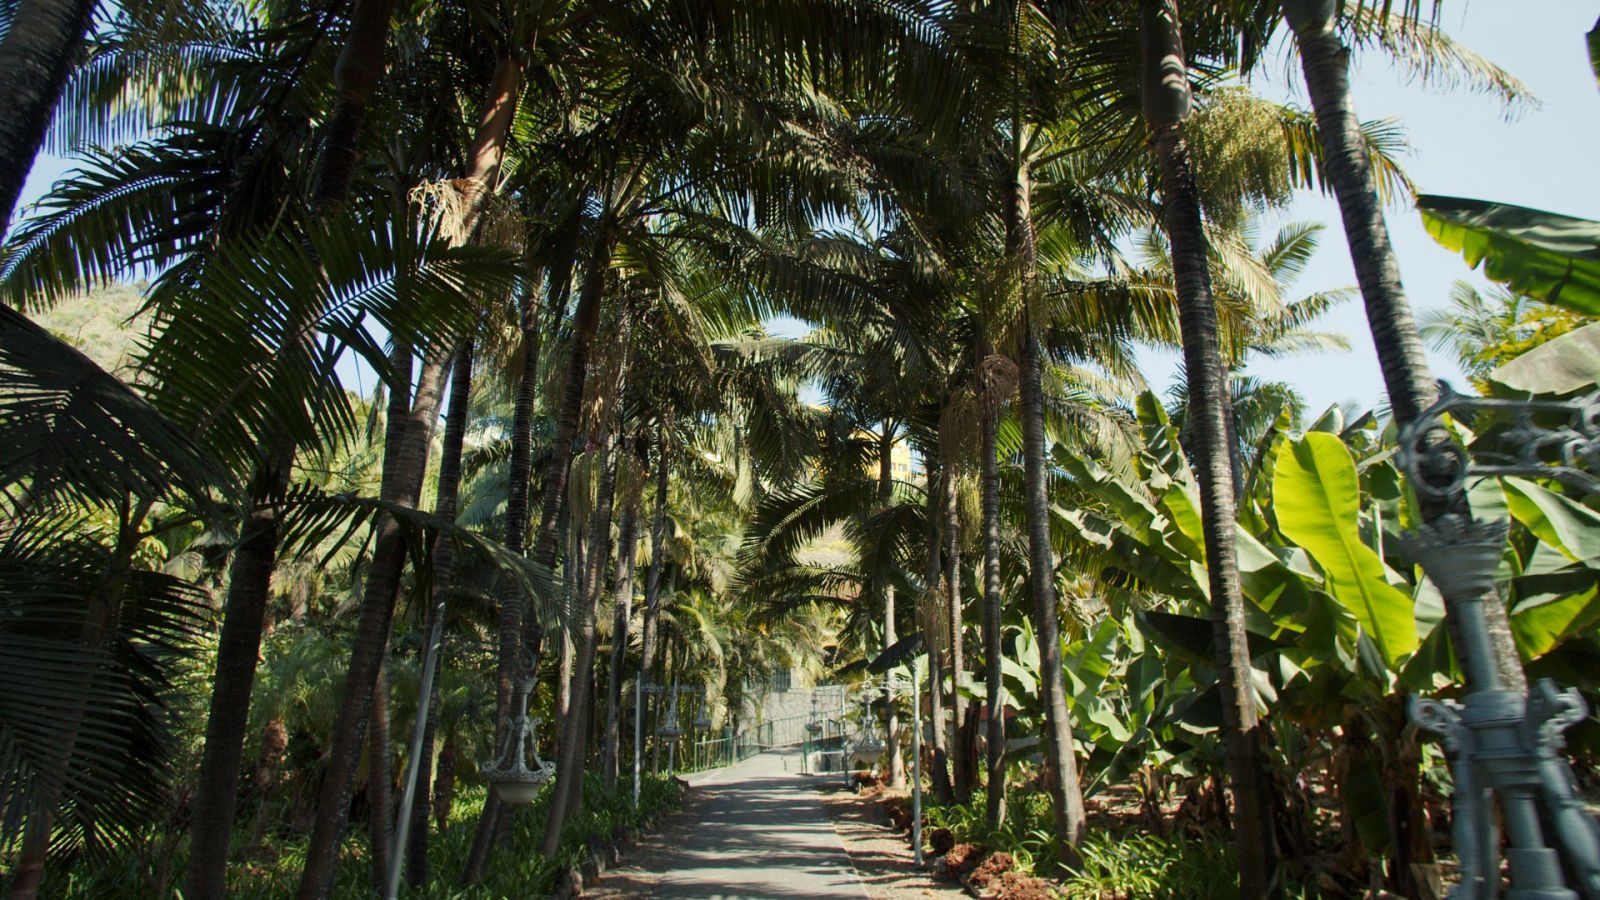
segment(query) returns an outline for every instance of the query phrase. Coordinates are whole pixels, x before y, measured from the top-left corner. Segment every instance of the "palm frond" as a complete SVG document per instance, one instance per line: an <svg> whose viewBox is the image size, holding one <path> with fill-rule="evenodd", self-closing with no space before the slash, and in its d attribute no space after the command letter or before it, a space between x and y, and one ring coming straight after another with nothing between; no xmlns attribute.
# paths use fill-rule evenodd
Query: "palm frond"
<svg viewBox="0 0 1600 900"><path fill-rule="evenodd" d="M184 430L151 405L141 394L100 368L93 361L8 306L0 305L0 490L10 516L30 515L71 504L104 507L125 502L129 495L153 501L181 496L197 509L210 507L212 489L227 489L228 475Z"/></svg>

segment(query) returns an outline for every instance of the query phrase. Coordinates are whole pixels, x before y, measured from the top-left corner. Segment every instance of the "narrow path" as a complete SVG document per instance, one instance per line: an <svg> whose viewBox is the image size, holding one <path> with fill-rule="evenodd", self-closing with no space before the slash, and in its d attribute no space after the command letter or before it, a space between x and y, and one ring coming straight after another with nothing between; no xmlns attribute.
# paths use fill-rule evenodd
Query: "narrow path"
<svg viewBox="0 0 1600 900"><path fill-rule="evenodd" d="M764 753L732 767L690 775L686 780L703 793L693 826L672 834L673 844L649 855L648 889L636 895L667 898L822 898L826 900L865 900L869 895L822 806L814 778L797 774L798 754ZM616 874L640 887L642 880L623 869ZM609 877L603 880L598 895L604 896Z"/></svg>

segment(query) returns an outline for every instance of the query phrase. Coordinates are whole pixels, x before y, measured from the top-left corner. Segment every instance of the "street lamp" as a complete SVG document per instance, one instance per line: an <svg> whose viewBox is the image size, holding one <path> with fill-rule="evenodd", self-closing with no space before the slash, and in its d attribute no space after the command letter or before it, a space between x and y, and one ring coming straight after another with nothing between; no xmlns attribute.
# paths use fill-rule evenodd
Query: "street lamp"
<svg viewBox="0 0 1600 900"><path fill-rule="evenodd" d="M525 677L516 684L514 699L516 712L498 757L482 766L482 774L502 802L517 805L531 803L539 790L554 774L555 766L540 759L535 746L536 730L541 720L527 716L527 704L534 685L533 679Z"/></svg>
<svg viewBox="0 0 1600 900"><path fill-rule="evenodd" d="M818 721L818 712L819 696L814 687L810 697L810 705L811 709L809 719L805 725L805 730L808 735L802 742L801 774L809 774L809 758L811 754L811 743L822 730L822 726Z"/></svg>
<svg viewBox="0 0 1600 900"><path fill-rule="evenodd" d="M1453 900L1489 900L1500 895L1500 840L1492 801L1497 798L1507 834L1512 900L1600 900L1600 828L1577 797L1570 768L1561 754L1564 730L1587 717L1586 705L1576 689L1559 690L1551 679L1541 679L1526 696L1503 683L1484 614L1485 603L1501 603L1494 579L1510 526L1506 521L1483 522L1466 510L1441 516L1404 536L1407 547L1448 602L1457 654L1467 678L1467 693L1461 702L1412 698L1409 712L1418 726L1441 735L1451 756L1455 784L1453 837L1462 875ZM1417 492L1439 500L1462 496L1469 478L1520 475L1553 477L1579 492L1600 493L1600 482L1579 466L1600 467L1600 392L1573 401L1522 401L1457 395L1446 389L1439 400L1400 432L1399 462ZM1446 414L1477 411L1511 413L1515 424L1502 436L1517 448L1516 455L1479 453L1476 461L1459 443L1439 440ZM1568 888L1564 870L1576 876L1578 891ZM1541 423L1564 418L1552 428Z"/></svg>
<svg viewBox="0 0 1600 900"><path fill-rule="evenodd" d="M679 695L697 690L698 689L687 685L656 686L653 691L667 693L669 697L669 704L664 721L657 727L656 737L668 739L669 757L668 773L675 771L675 761L676 739L684 733L679 721Z"/></svg>
<svg viewBox="0 0 1600 900"><path fill-rule="evenodd" d="M907 679L898 675L893 675L888 679L886 688L891 704L898 691L904 690L909 680L912 701L913 802L912 831L915 863L920 867L925 864L923 851L922 828L921 733L919 671L920 655L911 661L911 677Z"/></svg>
<svg viewBox="0 0 1600 900"><path fill-rule="evenodd" d="M698 704L698 712L691 725L694 734L700 735L710 730L712 723L708 710L707 697L707 691L703 688L699 688L696 693ZM690 747L692 755L691 763L692 767L700 765L700 749L704 747L706 738L700 738L697 743L692 743Z"/></svg>
<svg viewBox="0 0 1600 900"><path fill-rule="evenodd" d="M877 690L882 690L869 682L861 691L863 714L855 737L851 742L847 764L843 766L846 786L850 786L856 761L860 757L870 758L882 753L887 746L885 740L879 736L873 725L873 717L871 707L872 694Z"/></svg>

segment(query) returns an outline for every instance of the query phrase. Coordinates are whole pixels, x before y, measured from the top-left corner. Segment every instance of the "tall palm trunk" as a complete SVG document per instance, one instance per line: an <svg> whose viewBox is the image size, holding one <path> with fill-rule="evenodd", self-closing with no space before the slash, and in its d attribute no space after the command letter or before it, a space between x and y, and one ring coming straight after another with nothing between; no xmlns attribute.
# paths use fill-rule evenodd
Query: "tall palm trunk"
<svg viewBox="0 0 1600 900"><path fill-rule="evenodd" d="M574 646L569 625L562 622L559 638L557 669L558 676L556 705L558 718L564 721L569 714L572 683ZM575 519L569 522L570 566L569 586L575 601L583 597L588 585L587 568L585 562L585 543L579 523Z"/></svg>
<svg viewBox="0 0 1600 900"><path fill-rule="evenodd" d="M986 815L990 829L998 829L1005 820L1005 727L1001 656L1003 599L1001 593L1000 552L999 475L996 435L998 412L1002 398L987 386L979 384L980 408L981 501L983 524L983 635L986 695L989 716L986 733L987 788ZM979 372L989 353L986 341L979 349Z"/></svg>
<svg viewBox="0 0 1600 900"><path fill-rule="evenodd" d="M319 793L318 806L299 891L302 900L327 897L331 890L370 714L374 689L388 641L407 551L405 537L397 521L387 515L379 516L347 673L328 755L329 764ZM432 432L441 405L445 370L450 354L436 347L424 361L413 403L391 398L391 413L385 429L385 449L380 495L386 501L413 508L418 503ZM407 345L395 350L395 371L409 380L412 351Z"/></svg>
<svg viewBox="0 0 1600 900"><path fill-rule="evenodd" d="M565 387L542 489L541 517L533 542L533 562L547 570L553 569L559 545L558 525L564 501L588 369L589 348L599 321L600 307L611 259L610 217L602 216L598 237L586 270L574 319L574 333ZM526 650L531 671L537 671L544 629L537 616L524 616L520 595L507 590L501 597L499 658L497 672L496 743L502 742L509 719L513 680ZM503 805L493 798L484 805L463 880L467 885L480 881L486 863L490 836L494 831ZM520 551L527 514L527 476L512 485L512 491L523 491L521 506L522 523L516 539ZM563 676L561 691L570 681ZM531 461L531 430L528 435ZM508 497L508 527L511 511Z"/></svg>
<svg viewBox="0 0 1600 900"><path fill-rule="evenodd" d="M1029 585L1033 602L1034 624L1040 649L1040 690L1046 721L1048 780L1058 839L1062 842L1063 860L1072 858L1085 829L1083 801L1079 782L1069 713L1066 702L1059 618L1056 604L1054 554L1050 539L1048 476L1045 443L1040 348L1027 312L1023 312L1019 410L1023 428L1024 493L1029 549Z"/></svg>
<svg viewBox="0 0 1600 900"><path fill-rule="evenodd" d="M898 789L904 786L905 779L904 764L899 748L899 726L897 712L890 693L886 702L886 743L889 765L889 786ZM893 444L893 423L885 419L879 446L878 503L880 511L888 509L893 499L892 458ZM884 589L883 642L885 651L897 641L895 610L896 597L893 585L886 585Z"/></svg>
<svg viewBox="0 0 1600 900"><path fill-rule="evenodd" d="M964 640L959 542L960 530L958 499L959 484L953 462L946 462L941 501L943 508L943 563L950 650L952 728L951 752L955 799L964 804L970 797L973 784L973 763L966 731L966 698L960 686L965 673Z"/></svg>
<svg viewBox="0 0 1600 900"><path fill-rule="evenodd" d="M434 514L447 521L455 521L459 498L464 438L471 398L474 345L470 338L458 349L453 365L449 408L445 420ZM428 775L433 769L433 746L437 736L440 695L439 682L437 678L426 700L426 726L419 756L412 763L413 776L417 781L416 795L413 800L406 852L406 874L408 883L421 886L428 878L429 810L431 806ZM434 560L436 575L433 597L423 628L430 641L435 631L441 629L446 609L445 602L454 580L455 551L453 542L441 538L435 543ZM442 656L442 644L433 651Z"/></svg>
<svg viewBox="0 0 1600 900"><path fill-rule="evenodd" d="M378 675L375 682L368 729L367 778L369 857L373 883L380 886L385 884L393 850L393 780L392 776L389 703L390 695L391 649L386 645L379 664Z"/></svg>
<svg viewBox="0 0 1600 900"><path fill-rule="evenodd" d="M1140 29L1143 46L1144 113L1159 171L1165 228L1170 242L1187 379L1193 454L1200 490L1226 751L1234 798L1236 842L1243 898L1280 896L1282 887L1263 747L1265 736L1257 721L1235 545L1235 515L1229 425L1231 414L1227 375L1219 348L1217 314L1211 291L1205 238L1190 157L1181 125L1189 112L1190 94L1176 0L1142 0Z"/></svg>
<svg viewBox="0 0 1600 900"><path fill-rule="evenodd" d="M1035 629L1040 647L1040 692L1046 720L1046 757L1057 838L1061 841L1062 859L1071 859L1084 831L1084 811L1066 695L1055 587L1055 559L1050 537L1049 503L1040 348L1028 310L1037 264L1036 238L1031 207L1031 173L1020 151L1020 126L1015 177L1009 193L1006 218L1007 254L1018 272L1022 309L1020 327L1021 354L1019 410L1023 432L1025 519L1029 542L1029 581Z"/></svg>
<svg viewBox="0 0 1600 900"><path fill-rule="evenodd" d="M659 425L655 463L655 498L650 529L651 559L646 578L645 606L642 623L640 664L636 677L647 684L653 677L659 639L659 622L662 592L662 580L666 565L666 528L670 481L669 444L672 431L673 413L669 410ZM659 755L659 743L652 742L652 770ZM645 735L654 733L653 721Z"/></svg>
<svg viewBox="0 0 1600 900"><path fill-rule="evenodd" d="M6 72L6 89L0 92L0 239L4 238L31 166L48 130L53 114L89 29L93 11L99 4L94 0L22 0L14 8L9 30L0 46L0 72Z"/></svg>
<svg viewBox="0 0 1600 900"><path fill-rule="evenodd" d="M326 897L331 890L341 840L380 653L387 641L405 556L404 541L396 523L386 516L379 516L377 541L364 592L363 603L330 754L330 764L319 795L318 812L299 891L302 900ZM381 76L394 0L356 0L351 31L336 67L337 101L315 187L319 203L344 196L354 168L354 137L364 116L365 106ZM381 496L414 507L419 498L432 431L439 415L445 370L453 354L450 348L434 347L427 352L414 404L402 423L388 422ZM483 212L491 181L498 173L521 85L522 68L512 53L496 67L467 156L463 211L457 241L470 241ZM400 442L391 472L388 447ZM356 123L347 132L341 118Z"/></svg>
<svg viewBox="0 0 1600 900"><path fill-rule="evenodd" d="M291 443L267 448L266 463L256 476L252 497L257 504L247 520L230 571L230 588L219 647L207 732L191 826L191 849L184 896L195 898L221 897L224 891L228 846L235 812L244 734L272 573L277 561L278 535L274 512L267 500L287 487L295 449ZM381 75L393 0L362 0L336 67L336 88L341 106L358 110L355 117L327 136L316 179L316 200L324 208L340 201L349 189L363 110Z"/></svg>
<svg viewBox="0 0 1600 900"><path fill-rule="evenodd" d="M894 500L894 422L883 419L883 434L878 439L878 510L888 509ZM899 715L894 708L893 692L885 699L885 731L889 734L885 743L890 759L890 788L906 787L906 763L899 753ZM888 650L898 638L894 632L894 585L884 585L883 590L883 649ZM887 682L891 676L883 676Z"/></svg>
<svg viewBox="0 0 1600 900"><path fill-rule="evenodd" d="M613 218L608 215L602 217L580 290L577 307L574 312L570 359L550 457L546 465L542 493L541 517L533 541L533 561L549 569L553 567L558 548L557 520L563 506L588 372L591 346L597 329L614 246L612 234ZM535 625L528 639L530 651L537 655L539 640L542 636Z"/></svg>
<svg viewBox="0 0 1600 900"><path fill-rule="evenodd" d="M523 358L513 405L511 452L508 462L507 511L503 545L514 554L524 553L527 530L533 450L533 434L539 384L538 379L541 345L540 308L530 298L521 311ZM497 702L495 748L502 746L507 736L510 692L516 669L522 625L522 596L516 584L505 584L499 592ZM493 793L484 804L461 878L466 884L479 882L503 806ZM552 315L560 317L570 290L570 256L551 271L549 306Z"/></svg>
<svg viewBox="0 0 1600 900"><path fill-rule="evenodd" d="M347 39L335 64L335 105L325 129L323 149L314 189L314 198L320 206L340 201L346 194L359 158L358 140L364 123L366 108L385 70L390 21L395 7L395 0L355 0Z"/></svg>
<svg viewBox="0 0 1600 900"><path fill-rule="evenodd" d="M1393 414L1401 425L1415 420L1438 396L1426 362L1422 342L1403 289L1398 262L1391 244L1368 153L1351 100L1349 84L1349 51L1335 31L1338 4L1330 0L1283 0L1282 8L1294 34L1316 120L1326 179L1333 186ZM1506 690L1526 691L1526 682L1503 602L1481 603L1493 658L1483 661L1485 672L1467 672L1469 682L1495 677ZM1424 520L1430 522L1446 514L1466 512L1466 497L1458 492L1452 497L1435 499L1419 492ZM1455 631L1457 615L1451 615L1452 638L1461 637ZM1453 611L1454 603L1447 597L1447 611Z"/></svg>
<svg viewBox="0 0 1600 900"><path fill-rule="evenodd" d="M588 733L587 720L591 705L591 679L596 653L596 619L599 599L603 586L618 454L614 426L604 425L598 454L602 463L595 508L590 522L587 579L574 637L576 648L569 712L562 725L557 762L557 779L548 813L540 852L548 858L558 851L566 816L580 801ZM626 342L627 328L625 322L619 330Z"/></svg>
<svg viewBox="0 0 1600 900"><path fill-rule="evenodd" d="M291 450L259 473L251 492L258 503L245 522L230 566L229 589L219 641L203 755L191 811L190 854L183 896L197 898L223 897L226 868L236 808L250 698L263 634L278 541L277 509L266 501L288 483Z"/></svg>
<svg viewBox="0 0 1600 900"><path fill-rule="evenodd" d="M603 740L603 772L608 786L614 786L619 774L620 714L623 672L629 636L629 626L632 609L638 514L636 493L624 510L620 524L616 556L612 643L608 667L606 713Z"/></svg>
<svg viewBox="0 0 1600 900"><path fill-rule="evenodd" d="M949 745L943 698L943 655L945 649L936 635L947 627L940 614L944 607L939 589L942 572L941 522L943 517L942 501L943 481L947 473L942 467L929 473L925 515L928 526L924 583L926 587L919 611L926 639L928 658L928 697L930 706L932 767L931 778L935 797L940 804L949 804L953 798L948 749ZM920 710L915 712L919 721L916 727L920 727Z"/></svg>
<svg viewBox="0 0 1600 900"><path fill-rule="evenodd" d="M655 480L655 495L650 537L651 545L651 560L646 579L646 600L642 626L640 677L648 678L653 669L657 650L662 578L666 563L666 528L670 481L669 444L672 427L672 417L670 412L661 424L657 442Z"/></svg>

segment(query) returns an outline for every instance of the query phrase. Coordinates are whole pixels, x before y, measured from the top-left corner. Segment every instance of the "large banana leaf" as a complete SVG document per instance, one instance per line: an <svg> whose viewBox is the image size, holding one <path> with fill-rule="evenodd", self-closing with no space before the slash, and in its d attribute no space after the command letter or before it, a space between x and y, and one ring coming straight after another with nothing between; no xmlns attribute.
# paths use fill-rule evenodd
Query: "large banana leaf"
<svg viewBox="0 0 1600 900"><path fill-rule="evenodd" d="M1566 394L1588 387L1600 379L1600 323L1592 323L1560 336L1525 352L1491 372L1493 380L1515 390L1538 394Z"/></svg>
<svg viewBox="0 0 1600 900"><path fill-rule="evenodd" d="M1600 515L1564 496L1551 491L1533 482L1509 476L1502 481L1509 510L1512 516L1536 535L1539 539L1557 550L1570 561L1579 562L1600 558Z"/></svg>
<svg viewBox="0 0 1600 900"><path fill-rule="evenodd" d="M1428 232L1443 246L1461 253L1473 268L1482 262L1486 276L1532 297L1590 315L1600 315L1600 223L1528 208L1479 200L1423 195L1416 201Z"/></svg>
<svg viewBox="0 0 1600 900"><path fill-rule="evenodd" d="M1417 649L1418 642L1411 597L1388 582L1382 558L1362 541L1359 525L1360 494L1358 473L1348 451L1336 435L1312 432L1293 444L1278 458L1272 494L1281 532L1305 549L1324 572L1331 595L1354 616L1392 666Z"/></svg>
<svg viewBox="0 0 1600 900"><path fill-rule="evenodd" d="M1574 567L1554 574L1520 579L1519 591L1523 595L1510 617L1513 635L1524 659L1531 660L1544 655L1578 634L1592 630L1600 620L1600 594L1594 570Z"/></svg>

